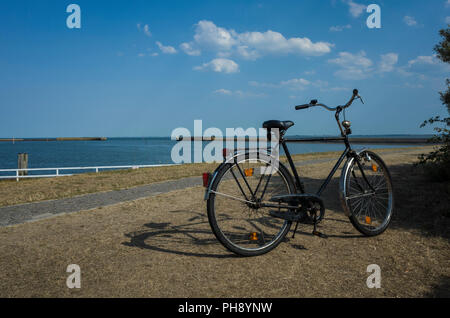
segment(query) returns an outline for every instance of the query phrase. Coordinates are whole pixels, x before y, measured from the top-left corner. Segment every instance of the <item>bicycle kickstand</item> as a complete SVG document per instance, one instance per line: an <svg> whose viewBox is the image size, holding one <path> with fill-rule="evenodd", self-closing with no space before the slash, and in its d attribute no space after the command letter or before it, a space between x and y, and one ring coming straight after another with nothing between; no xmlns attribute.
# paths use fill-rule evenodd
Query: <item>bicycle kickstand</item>
<svg viewBox="0 0 450 318"><path fill-rule="evenodd" d="M292 239L296 238L295 237L296 232L298 228L299 222L298 220L297 222L293 232Z"/></svg>
<svg viewBox="0 0 450 318"><path fill-rule="evenodd" d="M317 230L317 218L316 216L317 212L315 208L313 211L313 216L314 224L313 222L314 227L312 233L312 234L321 238L329 238L326 235L318 231Z"/></svg>

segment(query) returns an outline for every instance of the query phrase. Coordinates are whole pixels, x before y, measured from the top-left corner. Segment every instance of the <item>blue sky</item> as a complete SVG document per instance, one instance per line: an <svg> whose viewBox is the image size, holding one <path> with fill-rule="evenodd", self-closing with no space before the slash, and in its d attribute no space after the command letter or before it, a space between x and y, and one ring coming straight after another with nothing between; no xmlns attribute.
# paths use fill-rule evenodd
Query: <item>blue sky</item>
<svg viewBox="0 0 450 318"><path fill-rule="evenodd" d="M358 88L367 104L355 103L347 112L355 134L404 134L431 133L432 129L419 129L421 122L431 116L447 114L439 99L438 91L443 91L450 69L435 58L433 48L440 40L438 31L450 23L450 0L423 0L369 1L358 0L252 1L106 1L98 0L10 1L0 0L0 137L114 136L168 136L176 127L185 127L193 131L193 120L202 119L205 127L260 127L263 121L270 119L292 120L296 123L289 134L329 135L338 133L332 114L319 108L297 111L292 107L316 98L330 106L347 102L353 88ZM366 6L376 2L381 8L382 29L368 29ZM68 29L66 7L73 2L81 7L81 29Z"/></svg>

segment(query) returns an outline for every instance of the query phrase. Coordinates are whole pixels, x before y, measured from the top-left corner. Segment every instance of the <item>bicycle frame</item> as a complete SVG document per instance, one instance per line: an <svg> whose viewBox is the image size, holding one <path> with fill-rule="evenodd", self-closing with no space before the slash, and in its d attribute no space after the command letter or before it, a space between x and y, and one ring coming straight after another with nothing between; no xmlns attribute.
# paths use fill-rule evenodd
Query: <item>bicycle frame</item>
<svg viewBox="0 0 450 318"><path fill-rule="evenodd" d="M333 168L315 195L320 196L326 188L341 164L345 158L350 156L354 156L354 153L349 143L347 135L346 137L314 138L288 139L281 139L280 143L285 153L290 167L295 179L295 184L300 193L305 193L305 190L300 178L296 167L292 159L291 155L287 146L287 143L304 142L321 142L338 141L342 141L346 144L346 148L341 155Z"/></svg>
<svg viewBox="0 0 450 318"><path fill-rule="evenodd" d="M294 176L295 180L294 180L297 188L302 194L305 193L304 187L301 181L294 163L292 159L286 143L303 142L305 143L310 142L319 142L342 141L346 147L333 168L317 192L316 195L320 197L323 192L326 188L341 164L345 158L353 158L357 159L358 153L352 150L348 137L349 133L346 128L345 132L341 125L340 120L340 112L346 108L339 106L336 109L335 118L338 126L341 133L341 137L327 137L311 138L289 139L284 139L283 136L280 136L280 143L284 150L289 163L289 165ZM374 190L368 181L359 161L360 160L356 160L358 166L361 171L363 178L372 190Z"/></svg>
<svg viewBox="0 0 450 318"><path fill-rule="evenodd" d="M279 145L282 146L286 156L291 170L294 177L294 182L297 189L297 193L305 194L305 190L286 143L303 142L301 143L316 142L327 142L334 141L332 142L340 141L344 143L346 147L333 168L315 195L319 198L328 185L345 158L349 159L353 157L356 161L364 180L373 191L375 191L367 179L367 178L358 159L358 154L366 149L364 149L356 153L351 147L348 136L351 132L347 128L344 130L341 125L340 120L340 113L352 102L356 95L354 95L351 101L345 106L339 106L332 110L336 109L335 118L338 126L341 133L341 137L322 137L312 138L284 139L284 135L285 131L281 132L279 138ZM210 190L212 183L216 177L219 166L213 174L212 178L205 193L204 201L208 199L211 192ZM329 110L331 109L322 104Z"/></svg>

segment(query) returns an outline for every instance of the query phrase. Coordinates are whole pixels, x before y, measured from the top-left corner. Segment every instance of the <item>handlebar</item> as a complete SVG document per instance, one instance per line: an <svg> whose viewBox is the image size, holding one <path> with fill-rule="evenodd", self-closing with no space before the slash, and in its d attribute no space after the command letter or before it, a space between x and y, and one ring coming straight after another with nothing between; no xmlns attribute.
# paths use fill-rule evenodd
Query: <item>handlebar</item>
<svg viewBox="0 0 450 318"><path fill-rule="evenodd" d="M312 106L308 104L303 104L305 105L301 105L295 106L296 111L297 110L306 109Z"/></svg>
<svg viewBox="0 0 450 318"><path fill-rule="evenodd" d="M330 107L324 104L321 104L316 101L318 100L313 100L308 104L306 104L295 106L296 111L297 110L306 109L310 107L319 106L323 107L328 110L331 111L335 111L342 110L349 107L353 102L356 99L360 99L363 104L365 104L364 103L357 89L353 89L353 94L351 98L347 104L335 107Z"/></svg>

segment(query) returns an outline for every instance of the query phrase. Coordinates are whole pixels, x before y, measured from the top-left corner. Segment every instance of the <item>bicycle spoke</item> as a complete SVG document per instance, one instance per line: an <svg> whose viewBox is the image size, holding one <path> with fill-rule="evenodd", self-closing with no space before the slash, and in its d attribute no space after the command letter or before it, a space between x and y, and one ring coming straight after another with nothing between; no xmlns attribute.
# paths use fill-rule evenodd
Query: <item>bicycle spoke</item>
<svg viewBox="0 0 450 318"><path fill-rule="evenodd" d="M347 200L358 198L373 196L375 194L373 193L361 193L363 194L359 194L353 195L349 197L347 197Z"/></svg>
<svg viewBox="0 0 450 318"><path fill-rule="evenodd" d="M263 201L264 197L266 191L272 175L272 173L268 174L268 176L266 184L263 191L261 195L260 201Z"/></svg>
<svg viewBox="0 0 450 318"><path fill-rule="evenodd" d="M265 174L263 173L262 172L257 186L255 192L255 197L256 197L260 186ZM266 170L269 165L267 164L265 167L264 171Z"/></svg>
<svg viewBox="0 0 450 318"><path fill-rule="evenodd" d="M234 168L232 167L231 166L230 171L231 173L238 186L238 187L240 190L242 194L245 198L245 200L249 201L248 200L248 199L238 180L232 169Z"/></svg>
<svg viewBox="0 0 450 318"><path fill-rule="evenodd" d="M384 202L381 202L378 198L374 198L376 202L377 202L384 208L382 209L387 209L387 206L382 203Z"/></svg>
<svg viewBox="0 0 450 318"><path fill-rule="evenodd" d="M253 202L239 198L226 194L219 192L211 190L211 194L212 193L229 198L233 200L239 201L241 202L248 203L252 204Z"/></svg>
<svg viewBox="0 0 450 318"><path fill-rule="evenodd" d="M373 181L372 186L375 190L379 187L383 185L383 183L385 184L384 176L375 176L374 179L374 183ZM375 182L376 180L377 182ZM377 180L378 178L378 181Z"/></svg>
<svg viewBox="0 0 450 318"><path fill-rule="evenodd" d="M375 206L377 203L378 205L379 206L384 210L387 208L385 207L379 202L375 199L374 202ZM384 218L383 214L380 212L379 211L380 219L381 220L385 219ZM378 214L378 209L377 212Z"/></svg>
<svg viewBox="0 0 450 318"><path fill-rule="evenodd" d="M255 199L255 195L252 190L249 184L248 183L246 176L245 176L240 167L238 163L237 164L236 162L235 167L236 165L244 181L247 186L247 187L251 194L253 199Z"/></svg>
<svg viewBox="0 0 450 318"><path fill-rule="evenodd" d="M355 215L355 216L359 216L361 213L362 212L365 210L366 201L362 200L361 199L361 203L358 207L358 210L356 214ZM356 208L355 209L356 211Z"/></svg>

